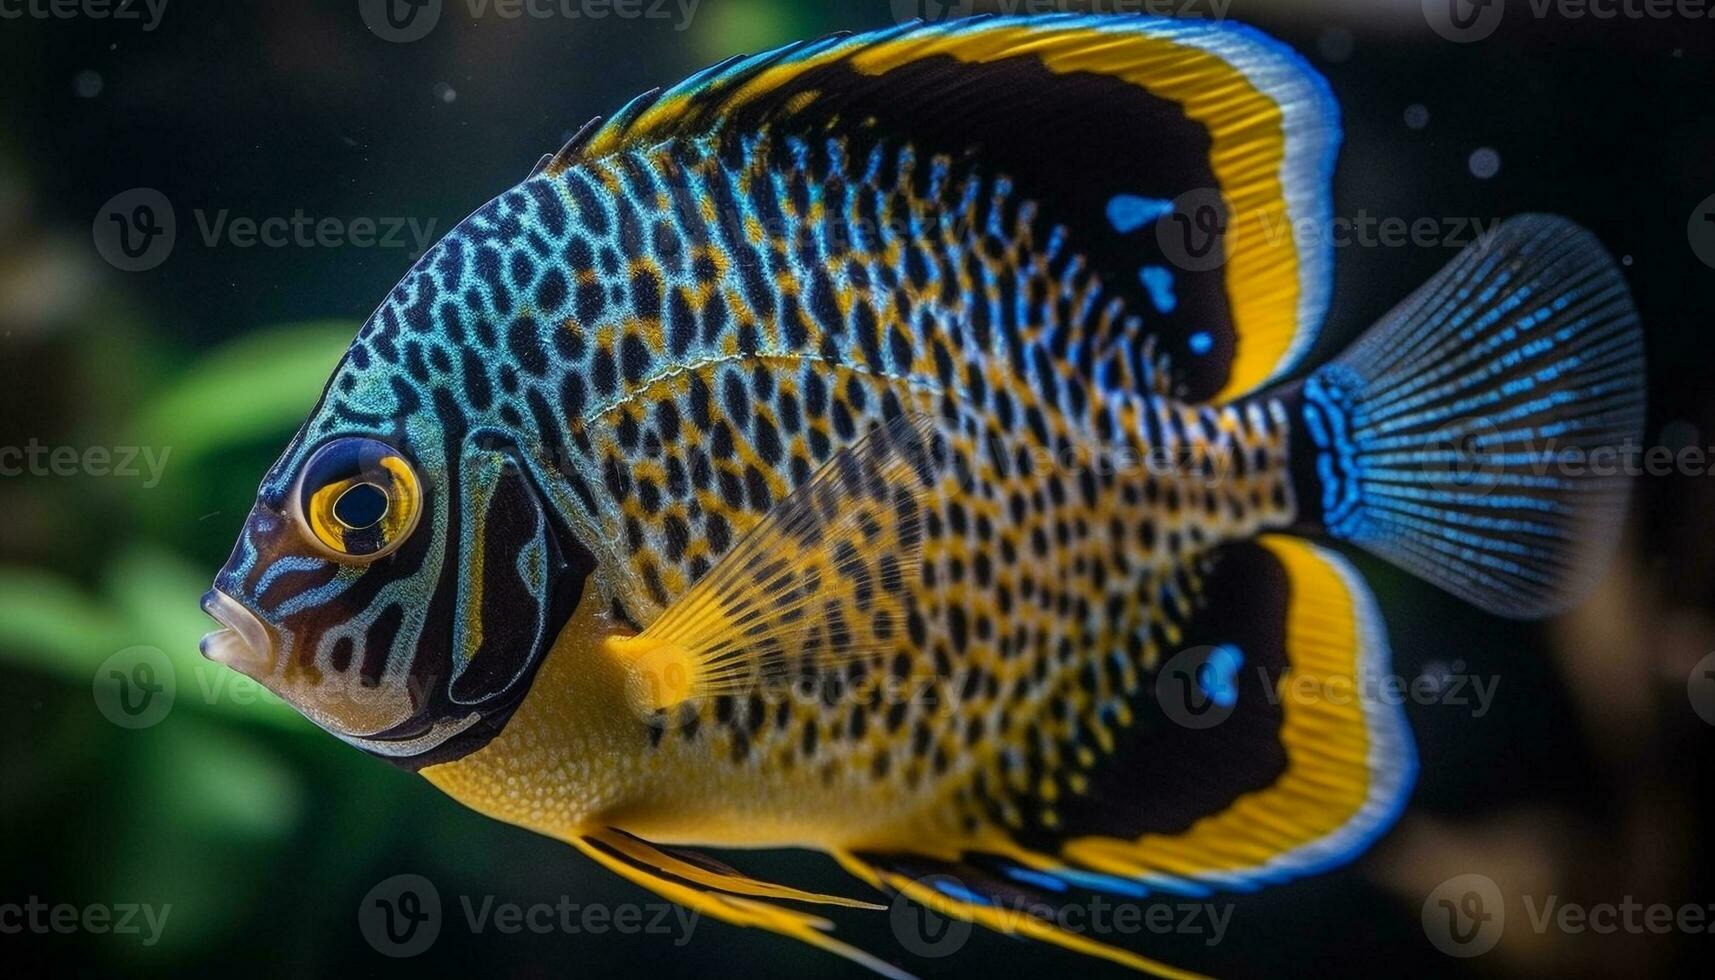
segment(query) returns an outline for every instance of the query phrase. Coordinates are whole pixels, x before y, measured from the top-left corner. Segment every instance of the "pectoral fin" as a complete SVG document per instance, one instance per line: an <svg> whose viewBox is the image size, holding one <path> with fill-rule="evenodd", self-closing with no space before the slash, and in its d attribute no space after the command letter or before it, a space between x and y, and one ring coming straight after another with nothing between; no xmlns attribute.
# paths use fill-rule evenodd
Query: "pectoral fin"
<svg viewBox="0 0 1715 980"><path fill-rule="evenodd" d="M888 648L905 625L904 602L912 576L920 575L923 501L946 473L944 446L937 443L932 418L910 414L878 428L835 455L736 544L711 571L638 635L609 640L609 651L632 671L631 696L645 713L668 710L688 701L750 689L753 685L784 676L790 667L806 662L822 668L844 664Z"/></svg>

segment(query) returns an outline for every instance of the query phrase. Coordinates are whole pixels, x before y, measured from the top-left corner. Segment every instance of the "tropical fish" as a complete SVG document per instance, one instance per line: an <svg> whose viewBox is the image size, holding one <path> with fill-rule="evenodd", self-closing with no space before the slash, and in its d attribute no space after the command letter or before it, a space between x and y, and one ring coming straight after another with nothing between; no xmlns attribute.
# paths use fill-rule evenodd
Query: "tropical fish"
<svg viewBox="0 0 1715 980"><path fill-rule="evenodd" d="M1367 550L1496 615L1539 618L1572 604L1601 570L1626 504L1626 482L1557 463L1640 436L1644 390L1641 334L1623 277L1591 234L1555 216L1507 220L1326 364L1304 366L1330 303L1332 254L1327 228L1339 122L1325 81L1284 45L1233 24L1072 15L964 20L824 39L722 63L592 124L423 255L360 330L312 414L270 473L204 608L227 627L205 639L204 653L259 680L341 740L412 771L478 811L565 841L624 877L715 918L793 936L894 976L899 965L836 940L826 919L788 903L871 904L758 880L685 848L815 848L894 898L1171 977L1184 971L1012 909L1018 903L1248 890L1313 874L1354 858L1387 829L1406 801L1417 761L1401 709L1379 698L1280 697L1288 682L1355 686L1390 669L1385 627L1346 547ZM1189 720L1185 707L1227 712L1218 728ZM1196 682L1167 697L1170 666Z"/></svg>

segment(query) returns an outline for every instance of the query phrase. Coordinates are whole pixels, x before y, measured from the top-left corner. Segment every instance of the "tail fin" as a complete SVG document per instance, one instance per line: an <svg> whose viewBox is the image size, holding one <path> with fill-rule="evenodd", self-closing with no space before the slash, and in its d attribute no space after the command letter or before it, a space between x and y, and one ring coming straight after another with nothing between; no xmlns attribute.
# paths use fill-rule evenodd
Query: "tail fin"
<svg viewBox="0 0 1715 980"><path fill-rule="evenodd" d="M1641 331L1623 276L1592 234L1559 217L1531 215L1509 220L1394 309L1343 355L1310 376L1301 388L1305 442L1300 452L1300 506L1319 516L1323 532L1347 540L1493 613L1522 619L1549 615L1574 603L1602 570L1622 523L1629 485L1620 464L1641 438L1644 413L1644 365Z"/></svg>

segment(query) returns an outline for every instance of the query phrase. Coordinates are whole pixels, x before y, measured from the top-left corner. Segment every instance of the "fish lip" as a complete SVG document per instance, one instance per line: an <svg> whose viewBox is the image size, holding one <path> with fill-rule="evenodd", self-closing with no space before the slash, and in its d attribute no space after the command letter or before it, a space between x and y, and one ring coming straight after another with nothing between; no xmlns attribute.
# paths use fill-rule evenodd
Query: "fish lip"
<svg viewBox="0 0 1715 980"><path fill-rule="evenodd" d="M203 595L200 604L202 611L224 628L205 635L199 645L200 652L208 659L249 673L267 666L271 658L272 643L267 629L258 617L241 603L217 589L212 589Z"/></svg>

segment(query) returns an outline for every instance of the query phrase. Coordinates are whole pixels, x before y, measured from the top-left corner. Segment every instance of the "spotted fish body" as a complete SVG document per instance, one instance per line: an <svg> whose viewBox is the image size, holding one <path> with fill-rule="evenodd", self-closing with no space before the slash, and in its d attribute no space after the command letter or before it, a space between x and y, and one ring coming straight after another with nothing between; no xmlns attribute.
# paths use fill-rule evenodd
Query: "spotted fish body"
<svg viewBox="0 0 1715 980"><path fill-rule="evenodd" d="M1497 454L1496 495L1452 489L1429 437L1474 411L1503 439L1551 433L1587 446L1616 442L1639 424L1641 353L1623 282L1588 235L1552 219L1521 219L1489 251L1460 259L1345 356L1301 381L1284 381L1313 339L1327 296L1327 252L1257 232L1257 218L1323 221L1336 124L1325 88L1289 51L1239 28L1126 18L987 19L826 41L723 64L591 128L427 252L363 328L309 423L264 483L255 513L207 606L231 626L210 653L260 676L341 738L414 769L479 811L570 841L620 873L734 923L766 926L896 973L765 897L829 901L675 856L649 843L822 848L871 882L959 915L1163 973L1173 969L1047 926L995 920L984 909L1027 890L1253 887L1349 859L1386 827L1409 787L1414 756L1399 713L1382 705L1282 704L1263 689L1291 675L1337 678L1385 668L1386 647L1368 590L1335 553L1285 533L1330 535L1366 547L1494 611L1536 615L1567 599L1625 495L1612 482L1514 481L1532 457ZM1236 707L1237 749L1184 722L1157 693L1163 667L1193 657L1194 700ZM1174 250L1171 220L1193 228L1199 187L1223 204L1215 265ZM346 491L378 473L392 523L342 532ZM639 693L645 653L692 676L676 695ZM302 554L303 526L361 552ZM922 438L923 458L890 464L901 431ZM753 657L748 683L709 679ZM957 893L923 883L922 871L955 875ZM1099 104L1105 123L1060 106Z"/></svg>

